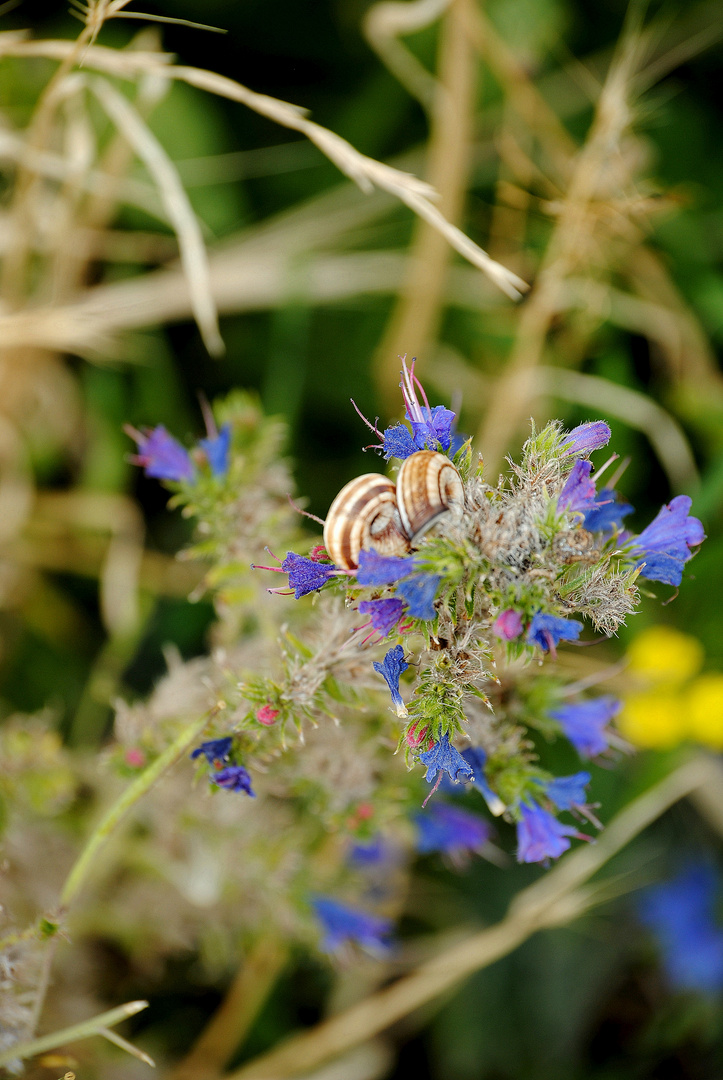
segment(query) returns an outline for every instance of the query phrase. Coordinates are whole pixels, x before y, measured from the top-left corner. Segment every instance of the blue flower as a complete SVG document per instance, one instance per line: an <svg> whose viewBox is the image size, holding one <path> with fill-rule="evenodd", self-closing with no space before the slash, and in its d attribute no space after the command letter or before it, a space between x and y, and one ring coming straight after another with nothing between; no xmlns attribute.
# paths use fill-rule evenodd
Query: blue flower
<svg viewBox="0 0 723 1080"><path fill-rule="evenodd" d="M414 561L412 557L383 556L374 551L361 550L359 557L359 565L356 575L359 585L370 586L379 586L393 583L411 574L414 569Z"/></svg>
<svg viewBox="0 0 723 1080"><path fill-rule="evenodd" d="M557 644L561 641L573 641L577 640L583 628L583 624L576 620L571 620L538 611L531 621L527 634L527 643L531 645L538 645L543 651L551 653L554 657Z"/></svg>
<svg viewBox="0 0 723 1080"><path fill-rule="evenodd" d="M559 722L565 735L582 756L593 757L605 751L609 745L604 730L610 721L623 707L620 701L609 695L605 695L597 698L564 705L552 710L549 715Z"/></svg>
<svg viewBox="0 0 723 1080"><path fill-rule="evenodd" d="M388 598L360 602L359 607L360 614L369 614L372 626L382 637L386 637L401 618L404 608L402 601L395 598Z"/></svg>
<svg viewBox="0 0 723 1080"><path fill-rule="evenodd" d="M473 778L473 769L455 747L450 745L449 734L445 734L440 741L434 744L431 749L418 755L420 762L428 768L425 778L429 784L439 772L446 771L453 782L459 782Z"/></svg>
<svg viewBox="0 0 723 1080"><path fill-rule="evenodd" d="M723 989L723 928L714 921L714 913L718 883L712 868L705 864L692 864L672 881L647 889L638 900L638 914L644 924L655 933L661 949L663 966L669 982L676 989L697 991L707 994L719 994Z"/></svg>
<svg viewBox="0 0 723 1080"><path fill-rule="evenodd" d="M641 576L647 579L677 586L681 584L683 565L693 556L690 548L701 543L706 538L702 524L697 518L688 517L692 503L688 496L676 496L669 504L663 506L654 520L633 542L633 553L640 553L635 566L642 567Z"/></svg>
<svg viewBox="0 0 723 1080"><path fill-rule="evenodd" d="M359 866L375 866L385 861L389 853L388 847L381 835L377 835L373 840L365 844L358 843L353 846L349 855L349 861L353 864Z"/></svg>
<svg viewBox="0 0 723 1080"><path fill-rule="evenodd" d="M632 512L633 508L630 504L618 501L617 493L610 489L602 489L597 495L594 505L586 512L583 522L583 526L587 531L607 533L622 527L624 517Z"/></svg>
<svg viewBox="0 0 723 1080"><path fill-rule="evenodd" d="M433 605L440 579L440 575L430 574L418 574L412 578L402 581L397 585L396 592L407 604L409 616L422 620L431 620L437 615Z"/></svg>
<svg viewBox="0 0 723 1080"><path fill-rule="evenodd" d="M333 953L349 942L354 942L373 952L385 951L390 948L389 938L394 928L391 920L373 915L361 910L353 908L327 897L317 896L311 899L317 917L323 926L325 934L321 947L325 952Z"/></svg>
<svg viewBox="0 0 723 1080"><path fill-rule="evenodd" d="M546 795L559 811L569 811L586 805L585 787L590 783L591 775L587 772L580 772L568 776L556 777L545 785L544 790Z"/></svg>
<svg viewBox="0 0 723 1080"><path fill-rule="evenodd" d="M440 852L447 854L457 861L472 852L478 852L490 838L491 829L487 822L478 816L453 806L437 803L424 813L416 814L414 818L419 830L416 847L421 854Z"/></svg>
<svg viewBox="0 0 723 1080"><path fill-rule="evenodd" d="M194 760L202 755L204 755L209 765L213 765L217 761L224 761L228 760L229 755L233 741L232 737L225 737L217 739L205 741L191 753L190 757Z"/></svg>
<svg viewBox="0 0 723 1080"><path fill-rule="evenodd" d="M592 464L589 460L576 460L565 482L557 502L557 512L561 513L565 511L584 512L591 509L595 504L596 491L594 482L591 478Z"/></svg>
<svg viewBox="0 0 723 1080"><path fill-rule="evenodd" d="M231 428L230 424L224 424L219 432L199 441L200 447L204 450L212 472L214 476L221 478L226 475L229 465L229 455L231 439Z"/></svg>
<svg viewBox="0 0 723 1080"><path fill-rule="evenodd" d="M383 432L383 440L384 458L388 460L395 458L403 460L420 449L415 443L407 427L400 423L394 425Z"/></svg>
<svg viewBox="0 0 723 1080"><path fill-rule="evenodd" d="M486 780L485 775L486 753L482 747L471 747L462 752L462 756L473 770L472 784L482 795L492 815L498 816L504 812L505 804L497 794L491 789Z"/></svg>
<svg viewBox="0 0 723 1080"><path fill-rule="evenodd" d="M396 708L397 715L401 717L407 716L407 711L399 691L399 677L409 666L404 660L404 648L398 644L386 653L383 662L373 661L373 667L386 681Z"/></svg>
<svg viewBox="0 0 723 1080"><path fill-rule="evenodd" d="M124 429L137 443L139 453L132 459L134 463L144 468L145 475L151 478L176 482L193 480L195 470L189 455L179 442L168 433L162 424L147 432L141 432L128 425Z"/></svg>
<svg viewBox="0 0 723 1080"><path fill-rule="evenodd" d="M282 571L289 574L289 586L294 590L296 600L309 593L321 589L338 568L332 564L323 564L311 559L289 551L281 566Z"/></svg>
<svg viewBox="0 0 723 1080"><path fill-rule="evenodd" d="M520 805L521 820L517 823L517 832L518 844L517 861L527 863L542 862L551 858L557 858L570 847L570 836L581 838L575 827L562 824L549 812L533 801L529 806L524 803Z"/></svg>
<svg viewBox="0 0 723 1080"><path fill-rule="evenodd" d="M609 442L611 435L611 428L603 421L582 423L567 434L561 447L563 456L573 455L578 456L586 455L604 446Z"/></svg>
<svg viewBox="0 0 723 1080"><path fill-rule="evenodd" d="M256 797L251 786L251 777L247 770L241 765L231 765L210 775L209 778L210 782L227 790L245 793L252 797Z"/></svg>
<svg viewBox="0 0 723 1080"><path fill-rule="evenodd" d="M408 370L405 357L402 361L403 366L401 387L405 404L405 415L412 428L411 435L403 424L394 425L383 433L384 456L387 460L392 457L404 459L419 450L428 449L453 454L466 440L453 432L455 413L441 405L430 407L424 390L414 371L415 359ZM418 391L421 395L424 404L419 402ZM452 451L453 443L457 444Z"/></svg>

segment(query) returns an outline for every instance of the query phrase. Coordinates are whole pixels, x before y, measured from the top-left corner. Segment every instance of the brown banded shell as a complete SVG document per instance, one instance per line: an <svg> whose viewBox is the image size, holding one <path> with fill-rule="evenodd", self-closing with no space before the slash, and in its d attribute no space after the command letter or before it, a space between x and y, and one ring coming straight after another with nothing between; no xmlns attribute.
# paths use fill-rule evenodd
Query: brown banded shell
<svg viewBox="0 0 723 1080"><path fill-rule="evenodd" d="M358 565L359 551L372 549L385 556L403 556L410 550L410 543L401 526L397 504L395 484L384 475L371 473L358 477L347 484L334 499L326 518L323 534L326 549L335 565L345 569L355 569Z"/></svg>
<svg viewBox="0 0 723 1080"><path fill-rule="evenodd" d="M423 449L407 457L401 465L397 479L396 491L400 517L403 529L413 541L429 529L440 517L453 507L464 505L464 490L461 478L456 468L444 454Z"/></svg>

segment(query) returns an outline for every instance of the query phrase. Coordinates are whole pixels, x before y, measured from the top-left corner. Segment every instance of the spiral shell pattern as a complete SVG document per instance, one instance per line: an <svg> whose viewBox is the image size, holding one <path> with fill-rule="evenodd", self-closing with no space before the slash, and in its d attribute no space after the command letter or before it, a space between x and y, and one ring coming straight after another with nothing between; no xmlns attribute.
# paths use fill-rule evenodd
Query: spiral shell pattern
<svg viewBox="0 0 723 1080"><path fill-rule="evenodd" d="M349 482L339 493L334 500L327 515L323 533L326 550L334 563L343 569L355 569L358 565L359 551L372 549L385 556L403 556L410 550L410 543L401 525L397 504L396 488L393 482L381 474L364 474Z"/></svg>
<svg viewBox="0 0 723 1080"><path fill-rule="evenodd" d="M448 457L439 452L423 450L411 455L402 462L397 479L396 494L402 528L412 541L418 539L444 514L454 506L464 506L464 487L459 473Z"/></svg>

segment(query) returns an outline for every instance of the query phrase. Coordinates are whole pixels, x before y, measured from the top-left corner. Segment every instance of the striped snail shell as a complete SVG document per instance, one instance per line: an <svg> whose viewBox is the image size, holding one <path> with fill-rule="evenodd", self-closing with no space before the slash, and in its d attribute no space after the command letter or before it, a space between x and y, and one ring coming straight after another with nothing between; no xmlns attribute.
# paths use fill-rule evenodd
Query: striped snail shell
<svg viewBox="0 0 723 1080"><path fill-rule="evenodd" d="M402 526L407 535L413 540L421 536L445 513L453 507L464 505L464 489L459 473L448 457L441 453L422 449L403 460L398 474L396 488L397 500Z"/></svg>
<svg viewBox="0 0 723 1080"><path fill-rule="evenodd" d="M362 475L351 481L338 493L328 512L323 530L324 544L333 562L343 569L354 569L358 566L359 552L363 549L372 549L384 556L403 556L410 550L410 543L401 525L397 504L395 483L380 474L370 473Z"/></svg>

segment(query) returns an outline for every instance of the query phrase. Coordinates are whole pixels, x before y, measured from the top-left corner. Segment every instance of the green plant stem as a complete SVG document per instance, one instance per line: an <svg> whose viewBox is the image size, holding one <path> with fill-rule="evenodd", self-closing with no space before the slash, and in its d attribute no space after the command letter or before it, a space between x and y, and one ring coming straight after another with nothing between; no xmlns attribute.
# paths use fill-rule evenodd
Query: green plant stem
<svg viewBox="0 0 723 1080"><path fill-rule="evenodd" d="M219 705L185 727L170 746L130 784L110 808L94 830L65 881L60 898L61 907L66 911L84 884L100 850L123 820L128 812L146 793L167 769L171 766L200 735L214 713L223 706Z"/></svg>
<svg viewBox="0 0 723 1080"><path fill-rule="evenodd" d="M118 1007L75 1025L23 1043L16 1044L0 1052L0 1067L18 1058L23 1060L65 1044L78 1041L95 1034L104 1034L100 1029L110 1027L119 1023L149 1006L147 1001L133 1001Z"/></svg>

